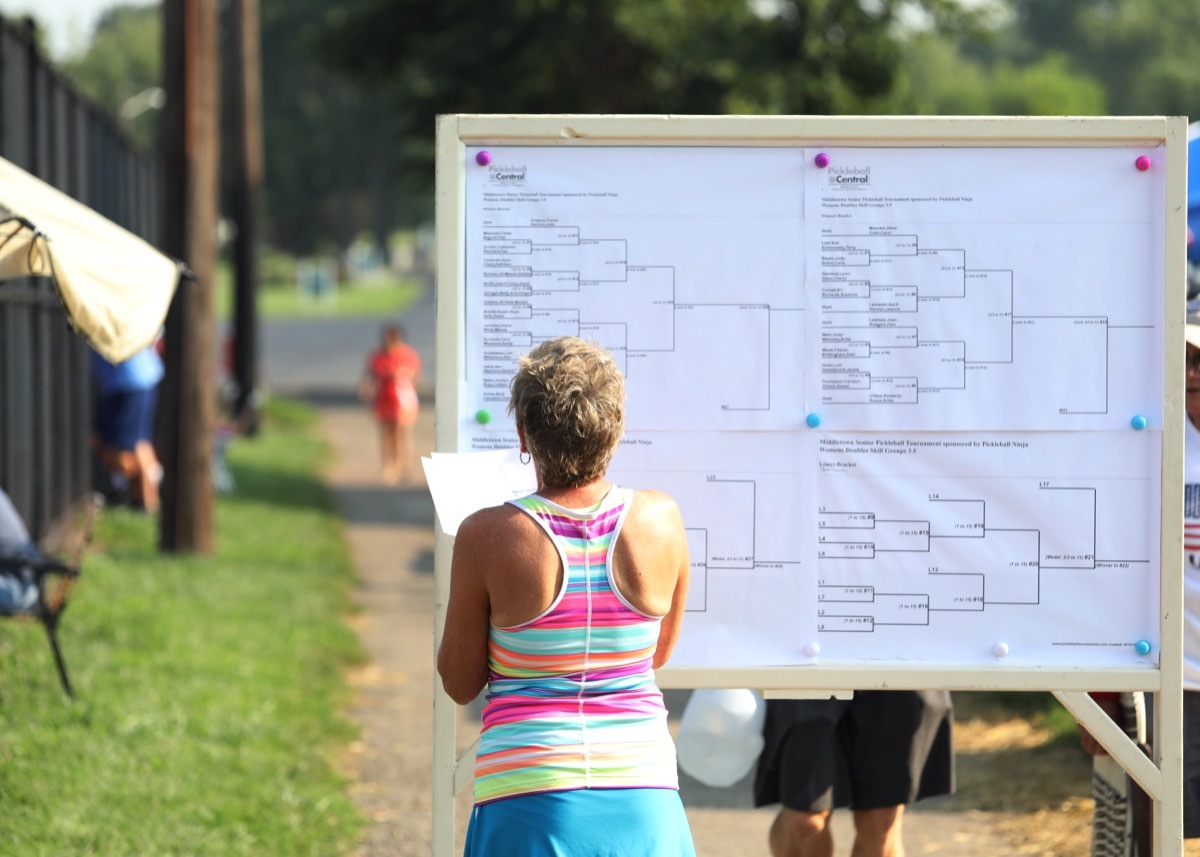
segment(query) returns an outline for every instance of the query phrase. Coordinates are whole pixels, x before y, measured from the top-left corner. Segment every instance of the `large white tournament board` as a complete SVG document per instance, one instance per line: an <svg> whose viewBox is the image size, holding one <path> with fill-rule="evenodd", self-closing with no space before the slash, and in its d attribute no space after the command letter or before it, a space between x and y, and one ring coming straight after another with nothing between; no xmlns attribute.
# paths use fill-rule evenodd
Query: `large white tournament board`
<svg viewBox="0 0 1200 857"><path fill-rule="evenodd" d="M444 116L438 124L438 451L475 452L515 447L515 431L504 409L516 357L541 340L569 333L610 349L627 375L627 433L608 475L621 485L663 489L678 499L690 539L691 587L680 645L659 683L682 687L748 686L781 693L896 687L1051 689L1089 725L1097 711L1084 690L1141 690L1159 693L1170 712L1180 683L1181 491L1186 122L1183 118L504 116ZM1169 769L1116 746L1116 755L1157 798ZM437 633L440 637L452 539L439 533Z"/></svg>

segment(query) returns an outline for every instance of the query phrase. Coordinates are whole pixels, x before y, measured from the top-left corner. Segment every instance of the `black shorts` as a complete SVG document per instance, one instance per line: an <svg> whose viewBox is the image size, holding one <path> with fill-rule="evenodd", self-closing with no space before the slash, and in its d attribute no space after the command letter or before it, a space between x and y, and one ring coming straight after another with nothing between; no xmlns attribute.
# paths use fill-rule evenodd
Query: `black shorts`
<svg viewBox="0 0 1200 857"><path fill-rule="evenodd" d="M856 691L850 700L769 700L764 725L764 747L756 771L754 795L756 807L779 803L791 809L806 812L828 811L838 807L870 809L906 804L927 797L954 792L954 765L952 735L953 714L949 691L935 691Z"/></svg>

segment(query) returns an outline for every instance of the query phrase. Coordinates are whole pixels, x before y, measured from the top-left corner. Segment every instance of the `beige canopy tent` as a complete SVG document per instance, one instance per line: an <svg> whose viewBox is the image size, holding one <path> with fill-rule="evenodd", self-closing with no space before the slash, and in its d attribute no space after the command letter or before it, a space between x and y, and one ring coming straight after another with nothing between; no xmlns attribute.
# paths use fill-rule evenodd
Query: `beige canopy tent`
<svg viewBox="0 0 1200 857"><path fill-rule="evenodd" d="M139 237L6 160L0 158L0 280L36 275L52 278L74 328L105 358L113 363L124 361L153 341L163 323L183 267Z"/></svg>

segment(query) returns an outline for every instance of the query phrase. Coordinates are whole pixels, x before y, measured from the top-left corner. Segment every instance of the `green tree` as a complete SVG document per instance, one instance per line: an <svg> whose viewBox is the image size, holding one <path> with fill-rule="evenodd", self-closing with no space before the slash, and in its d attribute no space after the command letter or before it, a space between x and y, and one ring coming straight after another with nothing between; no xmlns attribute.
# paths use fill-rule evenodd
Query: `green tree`
<svg viewBox="0 0 1200 857"><path fill-rule="evenodd" d="M148 150L156 144L158 133L158 110L160 94L162 41L160 9L156 6L130 4L114 6L103 13L97 22L91 42L83 54L64 63L62 69L80 91L103 109L115 116L120 116L124 107L126 119L123 123L136 142Z"/></svg>
<svg viewBox="0 0 1200 857"><path fill-rule="evenodd" d="M263 125L266 172L264 194L266 237L271 244L296 254L343 251L363 231L384 237L395 227L404 193L392 164L398 133L384 99L319 66L314 47L323 29L341 13L339 4L316 0L262 0L260 8L263 91ZM100 17L88 48L77 58L64 63L63 70L79 89L103 109L118 117L126 109L125 127L146 149L156 146L159 113L151 96L160 86L162 43L160 6L131 4L114 7Z"/></svg>
<svg viewBox="0 0 1200 857"><path fill-rule="evenodd" d="M321 34L344 16L343 5L325 0L262 0L261 9L266 206L269 238L273 244L297 254L344 249L359 235L367 231L381 240L395 227L406 195L394 167L394 155L399 138L395 117L383 97L357 86L320 65L315 47Z"/></svg>
<svg viewBox="0 0 1200 857"><path fill-rule="evenodd" d="M1104 86L1111 112L1124 115L1177 114L1200 114L1200 65L1194 60L1200 52L1200 20L1196 0L1060 0L1050 3L1039 0L1010 0L1014 15L1014 27L1032 58L1056 51L1071 57L1074 66L1094 76Z"/></svg>
<svg viewBox="0 0 1200 857"><path fill-rule="evenodd" d="M884 109L892 96L901 57L901 14L915 4L901 0L756 0L496 0L486 5L467 0L362 0L333 19L321 41L324 56L335 66L389 93L405 131L406 173L428 189L432 184L432 142L436 115L444 113L692 113L865 113ZM966 20L970 16L949 0L924 0L937 28Z"/></svg>
<svg viewBox="0 0 1200 857"><path fill-rule="evenodd" d="M1019 63L1001 52L965 52L952 40L935 33L921 33L913 36L905 45L901 77L894 106L899 112L929 115L1098 115L1106 112L1105 92L1100 84L1088 74L1073 70L1068 57L1056 52L1034 62Z"/></svg>

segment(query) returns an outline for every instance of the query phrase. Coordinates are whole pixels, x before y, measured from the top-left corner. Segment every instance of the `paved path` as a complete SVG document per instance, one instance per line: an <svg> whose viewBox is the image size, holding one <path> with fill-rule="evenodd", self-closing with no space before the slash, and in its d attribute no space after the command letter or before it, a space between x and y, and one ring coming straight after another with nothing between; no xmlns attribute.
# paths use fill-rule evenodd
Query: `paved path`
<svg viewBox="0 0 1200 857"><path fill-rule="evenodd" d="M346 761L355 800L372 823L355 857L427 857L431 852L431 751L433 720L433 506L424 483L395 487L380 485L377 439L369 413L353 396L357 369L378 332L379 323L340 323L311 321L312 332L298 326L267 333L264 360L268 381L275 392L308 397L318 405L322 431L332 447L333 458L326 475L346 525L346 534L359 575L353 623L370 660L351 677L355 696L347 713L361 728L361 739L351 747ZM683 775L681 789L700 856L766 855L766 834L774 811L751 808L749 778L727 789L710 789ZM910 812L904 834L907 854L977 857L1017 853L993 832L994 819L985 814L947 810L930 801ZM429 368L433 365L433 305L429 298L411 309L403 320ZM424 377L424 405L414 433L419 454L428 454L434 443L433 403L428 399L433 371ZM478 730L477 710L460 709L461 744L470 744ZM839 855L849 854L848 818L843 812L834 817ZM306 350L319 343L322 369L305 382ZM458 854L470 804L465 792L457 801ZM676 726L688 692L674 690L666 696Z"/></svg>

